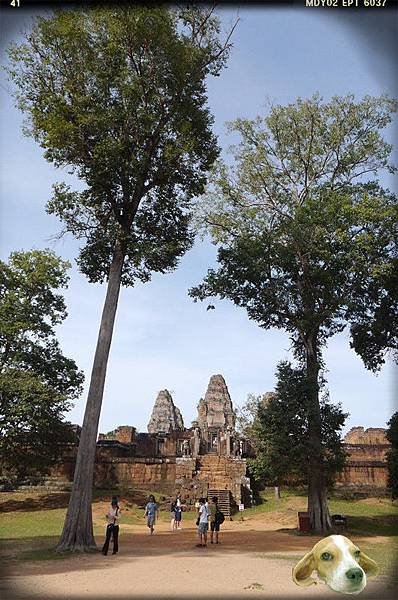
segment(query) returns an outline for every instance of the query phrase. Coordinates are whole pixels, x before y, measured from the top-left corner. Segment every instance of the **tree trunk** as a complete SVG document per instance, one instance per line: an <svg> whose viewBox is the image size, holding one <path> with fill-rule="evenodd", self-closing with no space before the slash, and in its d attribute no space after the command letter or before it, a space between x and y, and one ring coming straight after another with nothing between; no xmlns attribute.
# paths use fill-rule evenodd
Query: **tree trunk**
<svg viewBox="0 0 398 600"><path fill-rule="evenodd" d="M58 551L72 550L77 551L91 551L96 549L92 520L92 489L97 437L107 365L120 289L122 268L124 259L124 252L119 242L115 244L112 262L110 267L108 283L92 370L84 418L76 461L72 491L65 520L62 534L57 547Z"/></svg>
<svg viewBox="0 0 398 600"><path fill-rule="evenodd" d="M327 502L327 492L322 461L321 428L321 419L319 399L319 387L318 378L320 367L317 355L311 340L306 347L306 364L308 387L308 419L310 452L309 465L308 502L308 508L311 530L316 533L327 533L331 528L331 522Z"/></svg>

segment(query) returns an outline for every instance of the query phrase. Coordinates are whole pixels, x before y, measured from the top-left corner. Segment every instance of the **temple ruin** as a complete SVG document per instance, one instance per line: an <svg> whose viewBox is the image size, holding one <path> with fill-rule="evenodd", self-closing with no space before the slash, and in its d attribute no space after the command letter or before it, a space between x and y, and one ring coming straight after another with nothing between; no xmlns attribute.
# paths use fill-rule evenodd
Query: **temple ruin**
<svg viewBox="0 0 398 600"><path fill-rule="evenodd" d="M235 428L236 417L231 398L224 377L220 374L211 376L204 398L200 398L197 408L197 416L189 428L185 427L180 410L175 405L169 390L160 391L155 401L148 425L148 433L138 432L131 426L121 426L108 434L100 434L98 439L94 481L94 485L101 488L116 487L124 488L139 487L170 494L180 493L188 504L203 496L218 495L222 502L227 515L234 504L251 502L250 482L246 472L246 460L251 451L245 439L241 438ZM386 454L390 446L386 438L384 429L355 427L346 436L344 442L348 458L345 468L336 480L336 488L365 494L384 493L387 487L387 477ZM53 472L54 476L72 481L77 447L72 445L65 453L63 460Z"/></svg>
<svg viewBox="0 0 398 600"><path fill-rule="evenodd" d="M140 487L171 494L180 493L188 504L194 502L200 496L218 495L225 512L229 514L232 505L242 502L251 503L250 483L246 473L247 442L236 433L235 424L236 417L230 395L224 377L219 374L211 377L204 397L199 400L197 417L189 428L185 427L181 413L168 390L161 390L156 398L147 428L148 432L137 432L133 426L121 426L107 434L99 434L94 479L95 486L100 487L118 486L122 488ZM62 463L54 474L72 480L76 453L76 447L71 447L65 454Z"/></svg>

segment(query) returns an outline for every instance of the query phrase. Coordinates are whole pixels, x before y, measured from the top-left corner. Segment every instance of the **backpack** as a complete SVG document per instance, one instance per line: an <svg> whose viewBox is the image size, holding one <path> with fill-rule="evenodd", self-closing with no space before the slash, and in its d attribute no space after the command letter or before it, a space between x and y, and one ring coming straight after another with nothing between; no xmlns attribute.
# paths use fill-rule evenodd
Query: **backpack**
<svg viewBox="0 0 398 600"><path fill-rule="evenodd" d="M221 525L225 520L224 513L218 510L217 510L215 516L215 522L219 525Z"/></svg>

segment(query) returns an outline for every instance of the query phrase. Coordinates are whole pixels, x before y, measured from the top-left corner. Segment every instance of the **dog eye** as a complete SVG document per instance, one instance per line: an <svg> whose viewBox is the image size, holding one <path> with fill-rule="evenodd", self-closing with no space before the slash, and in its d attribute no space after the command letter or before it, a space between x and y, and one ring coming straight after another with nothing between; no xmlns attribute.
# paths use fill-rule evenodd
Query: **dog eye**
<svg viewBox="0 0 398 600"><path fill-rule="evenodd" d="M329 553L329 552L325 552L321 554L321 559L327 561L332 560L333 558L332 554Z"/></svg>

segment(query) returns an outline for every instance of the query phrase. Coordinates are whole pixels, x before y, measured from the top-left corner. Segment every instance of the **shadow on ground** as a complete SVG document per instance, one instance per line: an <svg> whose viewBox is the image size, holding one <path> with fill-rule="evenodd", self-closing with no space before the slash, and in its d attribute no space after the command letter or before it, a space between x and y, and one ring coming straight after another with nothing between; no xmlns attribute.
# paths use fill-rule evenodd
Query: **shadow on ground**
<svg viewBox="0 0 398 600"><path fill-rule="evenodd" d="M353 535L357 534L373 536L388 536L386 537L398 536L398 512L396 515L392 514L388 515L376 516L369 517L365 516L347 516L347 533L344 535Z"/></svg>
<svg viewBox="0 0 398 600"><path fill-rule="evenodd" d="M0 513L34 511L50 509L65 508L69 505L70 492L50 492L47 494L37 494L31 497L27 497L22 499L11 499L0 502ZM148 500L148 496L143 492L138 490L126 493L118 493L119 497L125 506L130 507L136 505L140 508L144 508ZM109 502L113 494L112 491L104 491L99 494L95 493L94 503L106 501Z"/></svg>

